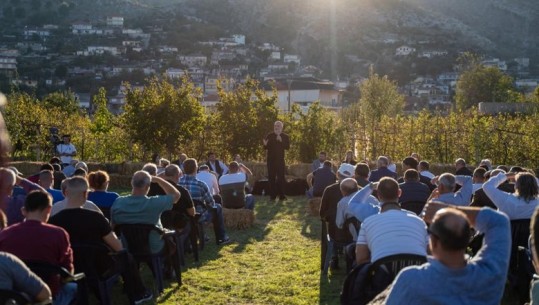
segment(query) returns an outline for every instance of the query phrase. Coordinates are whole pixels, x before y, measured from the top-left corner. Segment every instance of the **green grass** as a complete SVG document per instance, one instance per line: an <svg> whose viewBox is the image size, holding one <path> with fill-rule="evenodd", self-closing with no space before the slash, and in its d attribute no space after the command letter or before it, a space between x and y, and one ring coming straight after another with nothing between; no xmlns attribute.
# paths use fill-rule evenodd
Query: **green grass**
<svg viewBox="0 0 539 305"><path fill-rule="evenodd" d="M212 228L206 230L210 240L201 254L199 263L195 263L191 255L187 254L187 266L182 269L183 284L180 288L176 283L166 283L165 291L157 300L157 304L335 304L339 304L339 292L345 275L342 269L328 277L321 277L320 266L320 240L321 228L319 219L306 213L307 200L303 197L293 197L283 202L271 202L265 197L257 197L256 209L256 223L252 228L245 230L226 230L233 242L224 246L216 246ZM114 304L127 304L126 298L116 284ZM144 267L142 271L145 282L151 288L153 283L149 269Z"/></svg>

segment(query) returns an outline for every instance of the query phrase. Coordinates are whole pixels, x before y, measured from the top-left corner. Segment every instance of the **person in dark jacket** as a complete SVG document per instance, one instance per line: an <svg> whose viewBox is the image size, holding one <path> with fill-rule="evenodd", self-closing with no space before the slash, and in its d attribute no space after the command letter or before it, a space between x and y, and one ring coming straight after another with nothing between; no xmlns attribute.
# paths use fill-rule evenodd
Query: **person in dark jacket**
<svg viewBox="0 0 539 305"><path fill-rule="evenodd" d="M285 151L290 148L289 136L285 133L283 133L284 124L280 121L276 121L274 124L274 131L266 136L263 140L264 147L267 151L267 158L268 180L270 188L270 199L274 201L278 195L280 200L286 200L284 192L285 180Z"/></svg>
<svg viewBox="0 0 539 305"><path fill-rule="evenodd" d="M377 161L377 165L378 169L376 170L371 171L370 178L369 176L369 181L374 182L378 182L381 178L386 177L390 177L396 179L397 179L397 174L394 172L388 169L389 162L388 158L384 156L380 156Z"/></svg>

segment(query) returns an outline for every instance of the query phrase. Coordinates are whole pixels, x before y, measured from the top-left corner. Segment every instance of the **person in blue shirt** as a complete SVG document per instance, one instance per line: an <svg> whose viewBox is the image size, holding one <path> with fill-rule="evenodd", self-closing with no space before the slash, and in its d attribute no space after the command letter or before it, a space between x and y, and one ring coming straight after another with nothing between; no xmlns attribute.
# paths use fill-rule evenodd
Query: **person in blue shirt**
<svg viewBox="0 0 539 305"><path fill-rule="evenodd" d="M499 304L503 295L509 263L511 242L509 219L506 215L493 209L455 206L432 202L427 205L425 212L425 221L431 224L429 228L430 239L429 244L433 257L426 263L420 266L414 266L403 269L395 280L386 301L387 305L398 304L402 305L409 304ZM469 260L465 256L472 226L484 234L483 246L476 256Z"/></svg>
<svg viewBox="0 0 539 305"><path fill-rule="evenodd" d="M88 195L88 200L93 202L96 205L101 208L110 208L114 202L120 195L114 192L107 192L110 180L109 175L104 171L98 170L100 171L91 172L88 176L89 185L92 190Z"/></svg>
<svg viewBox="0 0 539 305"><path fill-rule="evenodd" d="M53 204L59 201L65 200L64 199L64 197L61 191L62 190L53 189L52 187L54 183L54 175L52 171L46 170L42 170L39 174L39 179L38 184L42 187L51 195L53 200Z"/></svg>

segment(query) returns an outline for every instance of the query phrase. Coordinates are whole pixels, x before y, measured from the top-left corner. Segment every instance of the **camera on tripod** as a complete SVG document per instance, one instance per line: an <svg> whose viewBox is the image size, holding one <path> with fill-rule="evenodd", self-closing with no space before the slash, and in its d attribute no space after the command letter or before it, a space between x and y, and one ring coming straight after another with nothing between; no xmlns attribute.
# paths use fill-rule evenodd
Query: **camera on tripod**
<svg viewBox="0 0 539 305"><path fill-rule="evenodd" d="M50 137L49 138L50 141L54 146L55 147L60 144L62 144L64 143L60 137L59 134L59 129L56 127L50 127L49 130Z"/></svg>

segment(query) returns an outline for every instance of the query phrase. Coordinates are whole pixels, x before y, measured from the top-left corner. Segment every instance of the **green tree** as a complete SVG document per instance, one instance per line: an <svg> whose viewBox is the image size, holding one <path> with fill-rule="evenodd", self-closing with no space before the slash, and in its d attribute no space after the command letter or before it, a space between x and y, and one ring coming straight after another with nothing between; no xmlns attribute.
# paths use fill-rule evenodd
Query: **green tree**
<svg viewBox="0 0 539 305"><path fill-rule="evenodd" d="M153 77L143 90L127 87L125 111L123 118L123 123L133 142L142 146L144 152L160 152L165 151L171 154L177 152L181 146L187 146L191 141L200 136L205 127L205 117L204 110L197 98L201 94L187 78L183 79L179 88L175 88L168 80L159 80Z"/></svg>
<svg viewBox="0 0 539 305"><path fill-rule="evenodd" d="M79 105L76 97L72 91L68 90L69 91L61 91L50 93L43 97L41 102L44 108L67 113L75 113L79 112Z"/></svg>
<svg viewBox="0 0 539 305"><path fill-rule="evenodd" d="M268 96L263 91L258 88L258 82L249 79L245 84L240 84L234 91L226 92L219 86L218 90L219 96L219 101L214 121L214 125L218 132L222 147L230 156L238 152L247 159L252 159L260 156L262 149L261 142L265 134L270 130L273 123L277 118L278 111L276 105L276 95Z"/></svg>
<svg viewBox="0 0 539 305"><path fill-rule="evenodd" d="M480 64L474 64L461 74L457 83L455 100L458 110L466 110L477 105L481 102L515 102L520 101L521 96L514 86L512 78L505 74L495 67L486 67Z"/></svg>
<svg viewBox="0 0 539 305"><path fill-rule="evenodd" d="M386 76L381 77L373 71L371 66L369 78L360 85L360 110L364 124L362 128L368 131L367 135L372 145L372 157L376 158L377 153L376 148L376 135L375 131L377 124L384 116L391 117L395 117L401 113L404 105L404 96L399 93L396 83L392 81Z"/></svg>

